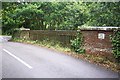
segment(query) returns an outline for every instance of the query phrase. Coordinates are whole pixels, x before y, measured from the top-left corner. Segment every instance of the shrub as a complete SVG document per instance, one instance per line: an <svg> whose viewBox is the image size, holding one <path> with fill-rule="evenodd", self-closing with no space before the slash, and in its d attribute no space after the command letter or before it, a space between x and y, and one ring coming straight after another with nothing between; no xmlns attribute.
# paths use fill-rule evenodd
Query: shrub
<svg viewBox="0 0 120 80"><path fill-rule="evenodd" d="M119 63L120 61L120 31L114 31L116 32L112 35L114 36L111 36L112 43L113 49L113 54L118 61Z"/></svg>
<svg viewBox="0 0 120 80"><path fill-rule="evenodd" d="M81 33L77 33L77 35L75 39L73 40L71 40L71 49L76 52L79 53L85 53L85 49L82 48L83 44L83 37Z"/></svg>

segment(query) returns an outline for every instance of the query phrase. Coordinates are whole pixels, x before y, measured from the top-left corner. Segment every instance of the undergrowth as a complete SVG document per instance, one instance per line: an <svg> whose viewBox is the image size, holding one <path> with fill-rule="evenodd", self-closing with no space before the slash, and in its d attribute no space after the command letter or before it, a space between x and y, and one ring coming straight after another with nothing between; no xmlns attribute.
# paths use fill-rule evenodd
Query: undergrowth
<svg viewBox="0 0 120 80"><path fill-rule="evenodd" d="M15 39L12 39L12 41L23 42L31 44L36 44L36 45L45 47L55 49L61 51L70 52L71 50L71 49L67 47L63 47L60 43L60 42L55 41L51 41L47 40L47 39L42 41L34 40L29 40L17 38L13 38Z"/></svg>

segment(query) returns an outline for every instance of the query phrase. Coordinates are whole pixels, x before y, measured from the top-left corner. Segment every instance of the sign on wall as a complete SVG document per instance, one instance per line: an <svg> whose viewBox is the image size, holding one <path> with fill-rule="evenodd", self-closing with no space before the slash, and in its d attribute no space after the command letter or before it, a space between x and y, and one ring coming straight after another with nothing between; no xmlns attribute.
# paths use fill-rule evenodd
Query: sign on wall
<svg viewBox="0 0 120 80"><path fill-rule="evenodd" d="M98 33L98 39L105 39L105 34L103 33Z"/></svg>

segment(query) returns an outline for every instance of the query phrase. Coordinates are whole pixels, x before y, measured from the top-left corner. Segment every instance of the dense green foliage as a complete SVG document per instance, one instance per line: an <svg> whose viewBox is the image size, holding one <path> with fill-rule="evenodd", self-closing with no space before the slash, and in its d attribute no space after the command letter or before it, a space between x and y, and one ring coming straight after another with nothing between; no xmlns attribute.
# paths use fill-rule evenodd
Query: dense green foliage
<svg viewBox="0 0 120 80"><path fill-rule="evenodd" d="M114 35L111 37L113 46L113 54L118 61L120 62L120 31L116 31Z"/></svg>
<svg viewBox="0 0 120 80"><path fill-rule="evenodd" d="M78 33L75 39L73 40L71 40L71 46L72 50L78 53L85 53L85 50L81 47L83 47L83 37L81 33Z"/></svg>
<svg viewBox="0 0 120 80"><path fill-rule="evenodd" d="M120 9L120 2L100 2L102 3L96 2L58 2L21 2L22 3L14 2L2 2L2 25L3 33L6 34L11 34L14 29L23 27L25 28L29 28L32 30L75 30L79 28L77 27L84 26L120 26L120 20L119 22L120 17L119 13Z"/></svg>

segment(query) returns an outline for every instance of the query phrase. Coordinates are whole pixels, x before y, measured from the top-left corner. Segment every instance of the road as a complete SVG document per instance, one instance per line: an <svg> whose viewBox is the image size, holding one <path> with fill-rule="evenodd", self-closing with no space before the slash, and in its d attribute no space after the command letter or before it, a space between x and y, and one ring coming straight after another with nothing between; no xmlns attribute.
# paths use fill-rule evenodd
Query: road
<svg viewBox="0 0 120 80"><path fill-rule="evenodd" d="M96 65L95 64L91 64L88 62L78 59L76 59L70 56L63 54L62 53L51 50L37 46L26 44L19 43L15 42L3 42L2 47L2 78L118 78L118 73L112 71Z"/></svg>

